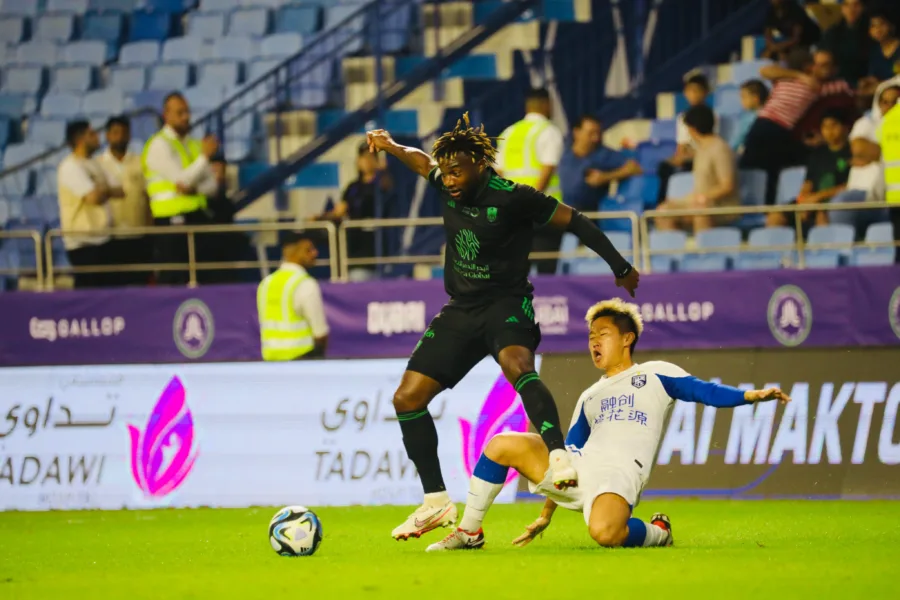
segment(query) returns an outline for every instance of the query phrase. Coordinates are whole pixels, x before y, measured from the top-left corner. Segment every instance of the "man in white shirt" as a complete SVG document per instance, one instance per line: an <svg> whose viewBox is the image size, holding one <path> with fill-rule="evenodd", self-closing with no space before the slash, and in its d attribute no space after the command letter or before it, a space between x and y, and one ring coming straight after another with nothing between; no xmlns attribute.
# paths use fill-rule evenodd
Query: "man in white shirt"
<svg viewBox="0 0 900 600"><path fill-rule="evenodd" d="M75 267L93 267L110 265L116 262L109 229L114 226L108 200L123 195L121 188L110 186L101 167L91 158L100 146L97 134L86 120L77 120L67 124L65 138L72 152L59 163L57 174L58 198L62 231L80 232L62 236L70 263ZM75 288L113 286L117 280L115 273L75 273Z"/></svg>
<svg viewBox="0 0 900 600"><path fill-rule="evenodd" d="M582 513L591 538L601 546L612 547L670 546L673 542L671 522L666 515L657 512L647 523L631 515L650 476L666 420L677 399L718 407L736 407L769 400L789 402L790 398L777 388L743 391L732 387L699 380L675 365L660 361L637 364L630 357L643 331L640 309L635 305L615 299L593 305L585 316L590 328L589 345L593 364L606 374L579 397L566 442L571 461L578 474L578 488L555 489L548 473L549 459L546 447L538 434L501 433L492 438L475 467L471 480L466 509L458 528L443 540L429 547L427 551L438 551L482 548L485 536L481 527L485 514L505 483L508 469L514 468L530 481L530 491L548 497L541 515L514 543L521 546L527 544L547 528L557 505Z"/></svg>
<svg viewBox="0 0 900 600"><path fill-rule="evenodd" d="M315 279L306 271L314 266L318 253L314 241L308 234L299 232L287 232L282 239L282 262L278 269L263 280L258 287L257 300L260 329L262 357L266 361L285 361L325 356L329 332L320 288Z"/></svg>
<svg viewBox="0 0 900 600"><path fill-rule="evenodd" d="M174 92L166 97L163 107L164 127L146 143L143 155L143 165L151 211L156 225L203 225L213 223L207 209L207 196L215 194L218 185L209 160L218 152L218 142L214 136L208 135L201 141L190 137L191 112L187 102L181 94ZM187 235L183 234L155 235L156 260L166 263L188 263ZM162 271L159 278L161 284L183 284L188 282L187 271ZM196 236L195 241L198 261L203 261L208 254L203 236Z"/></svg>
<svg viewBox="0 0 900 600"><path fill-rule="evenodd" d="M109 202L114 228L121 229L148 227L153 224L148 202L140 155L128 151L131 139L130 122L126 116L114 116L107 121L105 129L107 148L98 158L98 162L103 169L107 180L112 187L122 187L123 195ZM117 263L123 265L138 265L152 263L152 240L148 234L131 234L118 232L112 242L114 247ZM117 275L123 285L146 285L150 272L131 269Z"/></svg>
<svg viewBox="0 0 900 600"><path fill-rule="evenodd" d="M503 177L516 183L533 187L538 191L561 201L562 195L557 169L564 151L564 140L562 132L551 122L552 106L550 94L545 88L531 90L526 97L526 117L505 129L498 139L495 170ZM551 252L559 250L562 233L550 228L544 228L535 233L532 250L536 252ZM556 270L556 260L536 260L538 273L553 274Z"/></svg>

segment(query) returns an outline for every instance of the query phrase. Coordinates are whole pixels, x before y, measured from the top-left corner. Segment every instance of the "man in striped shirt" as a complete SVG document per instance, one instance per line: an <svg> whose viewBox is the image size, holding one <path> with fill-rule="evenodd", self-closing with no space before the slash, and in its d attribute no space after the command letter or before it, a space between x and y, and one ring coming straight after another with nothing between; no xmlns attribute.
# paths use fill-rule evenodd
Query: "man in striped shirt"
<svg viewBox="0 0 900 600"><path fill-rule="evenodd" d="M740 164L741 169L764 169L768 175L766 199L767 205L774 202L778 175L783 168L804 164L808 151L804 144L796 140L791 133L813 104L823 96L846 92L849 88L844 81L832 81L834 74L834 59L830 52L820 51L813 56L806 51L797 49L789 55L787 68L776 65L768 65L761 69L761 76L775 82L768 101L760 111L745 140L745 149Z"/></svg>

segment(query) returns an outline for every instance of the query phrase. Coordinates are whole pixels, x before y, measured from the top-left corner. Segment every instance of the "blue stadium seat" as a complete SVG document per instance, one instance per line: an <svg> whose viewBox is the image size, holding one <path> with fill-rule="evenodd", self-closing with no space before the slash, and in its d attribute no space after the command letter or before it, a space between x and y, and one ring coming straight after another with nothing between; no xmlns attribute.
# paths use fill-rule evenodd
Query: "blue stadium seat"
<svg viewBox="0 0 900 600"><path fill-rule="evenodd" d="M639 175L641 176L632 177L619 184L618 190L618 194L629 199L641 199L643 208L651 209L656 207L659 194L660 180L657 175Z"/></svg>
<svg viewBox="0 0 900 600"><path fill-rule="evenodd" d="M609 274L611 271L607 263L603 260L591 254L587 256L568 259L568 263L566 267L568 273L574 275L596 275ZM616 249L626 257L630 257L632 252L631 241L631 234L624 232L612 232L607 234ZM568 243L571 249L577 249L578 242L576 238L574 247L571 247L571 239Z"/></svg>
<svg viewBox="0 0 900 600"><path fill-rule="evenodd" d="M654 120L651 125L650 139L655 142L668 141L675 141L676 137L676 123L674 119L668 119L664 120Z"/></svg>
<svg viewBox="0 0 900 600"><path fill-rule="evenodd" d="M65 144L65 135L66 121L62 119L50 119L34 118L29 121L26 140L29 142L42 144L50 146L59 146Z"/></svg>
<svg viewBox="0 0 900 600"><path fill-rule="evenodd" d="M29 17L38 15L43 7L36 1L8 0L0 0L0 11L5 15L20 16Z"/></svg>
<svg viewBox="0 0 900 600"><path fill-rule="evenodd" d="M68 42L73 38L75 29L75 18L73 14L57 13L47 13L38 18L32 35L32 39L37 40L48 41L56 43L64 43Z"/></svg>
<svg viewBox="0 0 900 600"><path fill-rule="evenodd" d="M102 66L107 61L108 53L108 48L105 42L90 40L71 42L63 47L60 56L61 62L69 64L76 64L96 66Z"/></svg>
<svg viewBox="0 0 900 600"><path fill-rule="evenodd" d="M84 95L82 103L82 109L85 114L90 117L107 117L120 114L124 112L124 98L122 93L118 90L96 90L88 93Z"/></svg>
<svg viewBox="0 0 900 600"><path fill-rule="evenodd" d="M2 88L4 93L21 94L30 94L35 95L41 92L46 86L46 71L44 67L40 66L20 66L18 67L10 67L4 71Z"/></svg>
<svg viewBox="0 0 900 600"><path fill-rule="evenodd" d="M639 218L643 211L643 200L640 198L630 198L620 194L613 197L606 197L601 200L599 209L601 212L620 211L635 212ZM632 232L632 225L630 219L603 219L598 222L601 229L606 232L621 231L628 232Z"/></svg>
<svg viewBox="0 0 900 600"><path fill-rule="evenodd" d="M41 103L41 115L45 117L55 117L63 119L70 119L80 115L81 113L82 95L68 92L61 92L59 93L49 93L45 95Z"/></svg>
<svg viewBox="0 0 900 600"><path fill-rule="evenodd" d="M19 119L25 115L33 113L35 108L35 101L33 96L19 93L0 93L0 115L15 119Z"/></svg>
<svg viewBox="0 0 900 600"><path fill-rule="evenodd" d="M11 132L13 120L7 116L0 115L0 158L2 158L2 153L8 143ZM0 164L2 164L1 160Z"/></svg>
<svg viewBox="0 0 900 600"><path fill-rule="evenodd" d="M59 48L55 43L44 41L31 41L20 44L17 49L15 62L18 64L54 66L57 62L59 55Z"/></svg>
<svg viewBox="0 0 900 600"><path fill-rule="evenodd" d="M681 264L682 270L694 272L703 271L719 271L728 269L731 260L735 258L736 253L733 249L724 251L699 254L689 254L685 256ZM727 248L740 246L741 240L741 231L735 227L716 227L699 232L696 236L697 248L704 249Z"/></svg>
<svg viewBox="0 0 900 600"><path fill-rule="evenodd" d="M159 131L160 125L158 119L155 115L146 113L133 116L130 121L132 137L136 139L146 140Z"/></svg>
<svg viewBox="0 0 900 600"><path fill-rule="evenodd" d="M409 46L410 34L412 27L412 8L409 4L401 5L396 5L386 1L378 6L378 28L370 20L367 38L368 45L374 49L376 45L376 28L378 33L378 43L382 52L391 53L397 53Z"/></svg>
<svg viewBox="0 0 900 600"><path fill-rule="evenodd" d="M0 179L0 194L7 196L21 196L29 194L33 186L33 173L31 169L20 169ZM26 142L7 146L4 156L4 166L8 169L21 165L28 162L46 151L46 145Z"/></svg>
<svg viewBox="0 0 900 600"><path fill-rule="evenodd" d="M760 69L765 66L773 63L769 60L757 60L755 61L732 63L732 79L733 83L739 86L746 81L753 79L763 79L760 75Z"/></svg>
<svg viewBox="0 0 900 600"><path fill-rule="evenodd" d="M178 90L186 87L190 84L191 76L191 65L184 63L165 63L150 67L149 81L148 88L156 90Z"/></svg>
<svg viewBox="0 0 900 600"><path fill-rule="evenodd" d="M181 13L194 8L197 4L197 0L144 0L144 5L146 9L158 12Z"/></svg>
<svg viewBox="0 0 900 600"><path fill-rule="evenodd" d="M108 87L119 90L125 93L140 92L147 88L147 76L146 67L139 65L127 66L112 66L110 73L110 78L108 83Z"/></svg>
<svg viewBox="0 0 900 600"><path fill-rule="evenodd" d="M40 205L32 196L27 198L23 198L21 202L22 210L22 214L21 218L26 221L39 223L43 223L46 221L41 211Z"/></svg>
<svg viewBox="0 0 900 600"><path fill-rule="evenodd" d="M142 40L128 43L122 46L119 55L118 65L152 65L159 62L161 49L159 42L154 40Z"/></svg>
<svg viewBox="0 0 900 600"><path fill-rule="evenodd" d="M212 40L222 37L225 33L226 19L226 14L223 12L203 12L201 13L192 13L188 17L186 36L193 38Z"/></svg>
<svg viewBox="0 0 900 600"><path fill-rule="evenodd" d="M102 13L92 12L85 17L83 21L81 39L85 40L102 41L108 45L117 44L122 40L124 28L124 18L122 14L114 13ZM97 9L92 6L92 11Z"/></svg>
<svg viewBox="0 0 900 600"><path fill-rule="evenodd" d="M192 87L184 90L184 95L190 107L195 118L218 107L224 101L224 95L223 91L219 86L211 88Z"/></svg>
<svg viewBox="0 0 900 600"><path fill-rule="evenodd" d="M132 14L129 37L129 41L133 42L147 40L153 40L161 42L167 39L172 34L174 27L174 20L172 15L167 12L149 12L139 11Z"/></svg>
<svg viewBox="0 0 900 600"><path fill-rule="evenodd" d="M49 167L40 170L36 174L35 188L34 192L36 196L49 196L54 198L54 204L57 193L57 171L56 167ZM58 213L58 207L56 212Z"/></svg>
<svg viewBox="0 0 900 600"><path fill-rule="evenodd" d="M170 90L148 90L141 92L126 94L125 103L126 109L130 111L148 108L161 112L165 96L169 93Z"/></svg>
<svg viewBox="0 0 900 600"><path fill-rule="evenodd" d="M54 70L52 77L51 91L56 92L86 92L94 87L96 76L94 68L90 66L82 65L67 66L59 67Z"/></svg>
<svg viewBox="0 0 900 600"><path fill-rule="evenodd" d="M27 273L35 271L37 263L37 249L33 240L29 238L14 238L6 241L4 245L4 249L13 263L11 266L16 267ZM7 230L12 231L43 231L44 227L44 223L42 219L28 220L14 221L7 224Z"/></svg>
<svg viewBox="0 0 900 600"><path fill-rule="evenodd" d="M578 238L574 234L568 233L564 233L561 239L560 248L560 253L571 253L578 249L580 242ZM562 257L558 260L556 275L562 275L569 274L571 270L571 264L578 258L572 257Z"/></svg>
<svg viewBox="0 0 900 600"><path fill-rule="evenodd" d="M886 246L877 248L855 248L853 254L853 264L860 266L886 266L894 263L895 253L895 248ZM865 236L865 242L870 244L879 243L893 243L893 228L891 223L885 222L883 223L874 223L868 226Z"/></svg>
<svg viewBox="0 0 900 600"><path fill-rule="evenodd" d="M40 195L36 192L35 196L31 199L32 203L37 205L38 209L38 213L46 223L51 223L59 220L60 215L59 206L56 195L58 194L55 189L52 194ZM55 180L55 172L54 174L54 182Z"/></svg>
<svg viewBox="0 0 900 600"><path fill-rule="evenodd" d="M299 34L293 33L280 33L267 36L260 40L258 55L262 58L286 58L296 54L303 48L303 39Z"/></svg>
<svg viewBox="0 0 900 600"><path fill-rule="evenodd" d="M362 50L365 38L366 14L350 19L356 13L360 11L360 7L355 5L325 6L323 30L331 30L339 27L339 32L332 38L341 46L339 51L343 55L356 54Z"/></svg>
<svg viewBox="0 0 900 600"><path fill-rule="evenodd" d="M202 57L203 51L204 41L198 38L184 37L178 38L171 38L164 42L162 53L162 60L165 62L193 62Z"/></svg>
<svg viewBox="0 0 900 600"><path fill-rule="evenodd" d="M3 228L10 219L10 210L9 205L6 198L0 197L0 228Z"/></svg>
<svg viewBox="0 0 900 600"><path fill-rule="evenodd" d="M645 173L654 173L657 171L659 164L673 156L677 147L673 139L664 141L649 141L641 142L637 147L637 160Z"/></svg>
<svg viewBox="0 0 900 600"><path fill-rule="evenodd" d="M230 36L242 36L261 37L267 34L269 30L270 14L268 10L264 8L247 8L233 11L229 16L228 21L227 34Z"/></svg>
<svg viewBox="0 0 900 600"><path fill-rule="evenodd" d="M229 36L216 40L213 44L212 53L212 57L216 59L244 62L248 61L255 57L257 53L257 46L256 41L251 38L244 36Z"/></svg>
<svg viewBox="0 0 900 600"><path fill-rule="evenodd" d="M733 116L740 115L743 109L742 108L740 97L740 88L735 85L721 85L716 88L714 102L714 109L719 116ZM727 140L729 138L723 134L720 128L720 132Z"/></svg>
<svg viewBox="0 0 900 600"><path fill-rule="evenodd" d="M89 0L88 7L90 11L100 12L107 11L113 11L123 13L128 13L133 11L136 7L138 3L138 0Z"/></svg>
<svg viewBox="0 0 900 600"><path fill-rule="evenodd" d="M666 192L666 198L671 199L680 199L684 198L693 192L694 188L694 178L692 172L681 172L674 175L668 180L668 184Z"/></svg>
<svg viewBox="0 0 900 600"><path fill-rule="evenodd" d="M276 9L291 1L292 0L239 0L239 5L246 7L262 7L272 9Z"/></svg>
<svg viewBox="0 0 900 600"><path fill-rule="evenodd" d="M654 255L653 252L664 251L684 251L687 241L687 234L683 231L678 230L668 231L651 230L649 236L649 244L651 252L651 268L653 272L664 273L668 273L678 269L681 261L684 255L683 252L678 254L668 254Z"/></svg>
<svg viewBox="0 0 900 600"><path fill-rule="evenodd" d="M0 40L3 40L6 44L15 45L21 42L25 34L25 21L23 17L5 14L0 17Z"/></svg>
<svg viewBox="0 0 900 600"><path fill-rule="evenodd" d="M805 167L793 167L782 170L779 176L776 195L776 204L787 204L793 201L799 195L806 177L806 171Z"/></svg>
<svg viewBox="0 0 900 600"><path fill-rule="evenodd" d="M282 60L276 59L259 59L249 63L247 67L247 82L253 82L265 75L280 64L282 63Z"/></svg>
<svg viewBox="0 0 900 600"><path fill-rule="evenodd" d="M218 11L226 12L234 8L239 3L234 0L201 0L200 5L200 10L207 12Z"/></svg>
<svg viewBox="0 0 900 600"><path fill-rule="evenodd" d="M213 88L217 87L224 90L235 88L240 81L240 64L235 61L212 61L210 62L205 62L198 67L198 75L196 85L200 87Z"/></svg>
<svg viewBox="0 0 900 600"><path fill-rule="evenodd" d="M322 11L320 6L301 5L303 6L287 5L277 11L275 17L275 33L297 33L303 36L309 36L319 31L321 25Z"/></svg>
<svg viewBox="0 0 900 600"><path fill-rule="evenodd" d="M767 175L765 171L759 170L741 170L739 173L739 192L742 206L762 206L765 202ZM764 225L765 219L765 215L761 214L746 214L741 216L736 225L741 229L746 231L755 227L760 227Z"/></svg>
<svg viewBox="0 0 900 600"><path fill-rule="evenodd" d="M812 246L819 244L844 244L848 246L841 248L809 248L805 249L806 267L811 268L828 268L840 265L851 253L850 245L855 239L855 230L852 225L844 224L831 224L829 225L813 227L808 234L807 245Z"/></svg>
<svg viewBox="0 0 900 600"><path fill-rule="evenodd" d="M46 0L45 10L49 12L66 12L79 15L85 14L88 10L88 0Z"/></svg>
<svg viewBox="0 0 900 600"><path fill-rule="evenodd" d="M793 255L793 250L769 250L766 251L742 252L737 258L735 267L739 270L780 269L783 263ZM761 227L751 231L748 240L749 248L763 248L775 246L787 246L795 243L795 230L789 227Z"/></svg>

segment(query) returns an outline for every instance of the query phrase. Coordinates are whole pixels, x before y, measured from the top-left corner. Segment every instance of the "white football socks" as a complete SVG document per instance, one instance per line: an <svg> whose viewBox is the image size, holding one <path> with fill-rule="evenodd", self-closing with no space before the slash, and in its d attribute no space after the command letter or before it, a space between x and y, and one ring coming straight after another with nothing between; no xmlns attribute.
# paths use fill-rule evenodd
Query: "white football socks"
<svg viewBox="0 0 900 600"><path fill-rule="evenodd" d="M468 491L466 506L459 528L470 533L475 533L480 529L487 512L497 496L503 488L503 484L494 484L474 476L470 480L469 493Z"/></svg>
<svg viewBox="0 0 900 600"><path fill-rule="evenodd" d="M650 523L645 523L646 529L646 535L643 543L643 547L658 546L663 546L667 541L669 534L667 530Z"/></svg>

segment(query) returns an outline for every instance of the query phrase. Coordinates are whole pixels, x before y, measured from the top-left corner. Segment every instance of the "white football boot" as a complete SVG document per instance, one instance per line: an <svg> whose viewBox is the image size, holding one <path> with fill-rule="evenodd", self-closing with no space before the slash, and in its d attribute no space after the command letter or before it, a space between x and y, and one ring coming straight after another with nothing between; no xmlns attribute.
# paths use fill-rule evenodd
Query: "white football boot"
<svg viewBox="0 0 900 600"><path fill-rule="evenodd" d="M448 535L441 541L433 544L427 547L426 552L430 552L454 550L470 550L483 548L485 542L483 530L480 528L476 533L470 533L458 528Z"/></svg>
<svg viewBox="0 0 900 600"><path fill-rule="evenodd" d="M418 538L424 534L441 527L452 527L456 524L458 513L456 505L449 501L440 506L424 504L418 508L409 516L405 522L393 530L392 535L393 539L406 541L410 538Z"/></svg>
<svg viewBox="0 0 900 600"><path fill-rule="evenodd" d="M549 461L550 463L549 470L554 487L560 490L577 487L578 474L572 465L568 453L563 449L558 449L550 452Z"/></svg>

